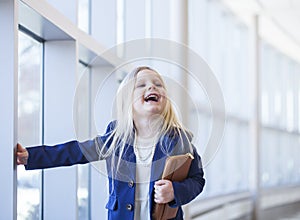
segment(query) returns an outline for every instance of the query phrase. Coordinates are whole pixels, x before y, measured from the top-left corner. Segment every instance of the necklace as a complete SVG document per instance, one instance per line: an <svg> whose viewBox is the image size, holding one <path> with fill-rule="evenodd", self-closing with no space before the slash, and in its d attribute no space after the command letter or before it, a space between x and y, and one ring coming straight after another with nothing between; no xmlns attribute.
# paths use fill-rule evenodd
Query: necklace
<svg viewBox="0 0 300 220"><path fill-rule="evenodd" d="M135 144L134 146L134 152L138 160L139 161L143 163L150 163L151 161L148 161L151 159L152 161L152 159L154 155L155 149L155 145L152 146L148 148L138 148ZM150 152L149 152L145 155L141 156L141 155L139 151L146 149L148 149L151 148Z"/></svg>
<svg viewBox="0 0 300 220"><path fill-rule="evenodd" d="M153 144L148 147L138 147L137 141L137 137L136 136L134 143L134 152L138 160L136 160L144 164L151 163L152 160L155 152L155 144ZM147 155L142 155L141 151L147 151L146 154Z"/></svg>

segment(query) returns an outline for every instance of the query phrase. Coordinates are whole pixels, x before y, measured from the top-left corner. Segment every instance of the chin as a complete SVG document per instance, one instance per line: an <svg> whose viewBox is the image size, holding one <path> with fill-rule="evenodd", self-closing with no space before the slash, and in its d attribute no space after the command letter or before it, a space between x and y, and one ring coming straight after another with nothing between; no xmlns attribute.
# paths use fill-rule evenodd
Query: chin
<svg viewBox="0 0 300 220"><path fill-rule="evenodd" d="M162 113L162 109L161 108L157 109L159 108L153 108L155 109L151 109L149 112L153 115L161 115Z"/></svg>

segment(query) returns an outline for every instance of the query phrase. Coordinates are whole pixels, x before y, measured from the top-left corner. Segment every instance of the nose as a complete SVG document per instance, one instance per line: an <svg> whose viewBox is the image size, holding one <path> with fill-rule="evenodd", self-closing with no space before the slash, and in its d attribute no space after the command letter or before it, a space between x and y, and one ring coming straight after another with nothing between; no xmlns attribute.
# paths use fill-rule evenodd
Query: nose
<svg viewBox="0 0 300 220"><path fill-rule="evenodd" d="M156 89L156 86L154 84L150 84L148 87L148 90Z"/></svg>

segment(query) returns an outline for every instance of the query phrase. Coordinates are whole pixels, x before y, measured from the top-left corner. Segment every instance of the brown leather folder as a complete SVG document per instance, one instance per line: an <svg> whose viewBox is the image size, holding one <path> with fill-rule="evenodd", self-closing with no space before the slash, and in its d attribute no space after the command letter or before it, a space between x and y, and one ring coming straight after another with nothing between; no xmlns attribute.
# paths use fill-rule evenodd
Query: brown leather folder
<svg viewBox="0 0 300 220"><path fill-rule="evenodd" d="M166 161L162 177L162 179L166 179L172 181L183 181L187 177L191 163L191 162L194 158L192 154L191 153L187 153L187 154L171 156L166 159ZM178 207L173 208L168 205L168 203L164 204L158 204L154 203L153 216L152 214L153 219L158 220L165 220L175 218L177 213Z"/></svg>

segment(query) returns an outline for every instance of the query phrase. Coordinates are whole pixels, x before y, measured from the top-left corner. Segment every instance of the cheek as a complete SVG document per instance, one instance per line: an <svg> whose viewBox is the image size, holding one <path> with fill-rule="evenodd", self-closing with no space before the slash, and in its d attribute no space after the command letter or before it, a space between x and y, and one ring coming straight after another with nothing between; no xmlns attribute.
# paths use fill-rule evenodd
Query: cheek
<svg viewBox="0 0 300 220"><path fill-rule="evenodd" d="M134 112L139 112L141 108L142 105L140 100L139 99L135 99L134 101L133 99L132 107Z"/></svg>
<svg viewBox="0 0 300 220"><path fill-rule="evenodd" d="M163 92L162 95L162 103L164 107L166 106L168 99L168 98L165 92ZM170 101L170 100L169 99L169 101Z"/></svg>
<svg viewBox="0 0 300 220"><path fill-rule="evenodd" d="M161 90L160 93L164 101L167 99L167 95L165 90Z"/></svg>
<svg viewBox="0 0 300 220"><path fill-rule="evenodd" d="M137 102L141 102L142 101L143 93L141 92L135 91L137 92L134 92L133 98L133 102L136 103Z"/></svg>
<svg viewBox="0 0 300 220"><path fill-rule="evenodd" d="M163 109L165 107L167 103L167 98L165 97L163 97L162 102Z"/></svg>

